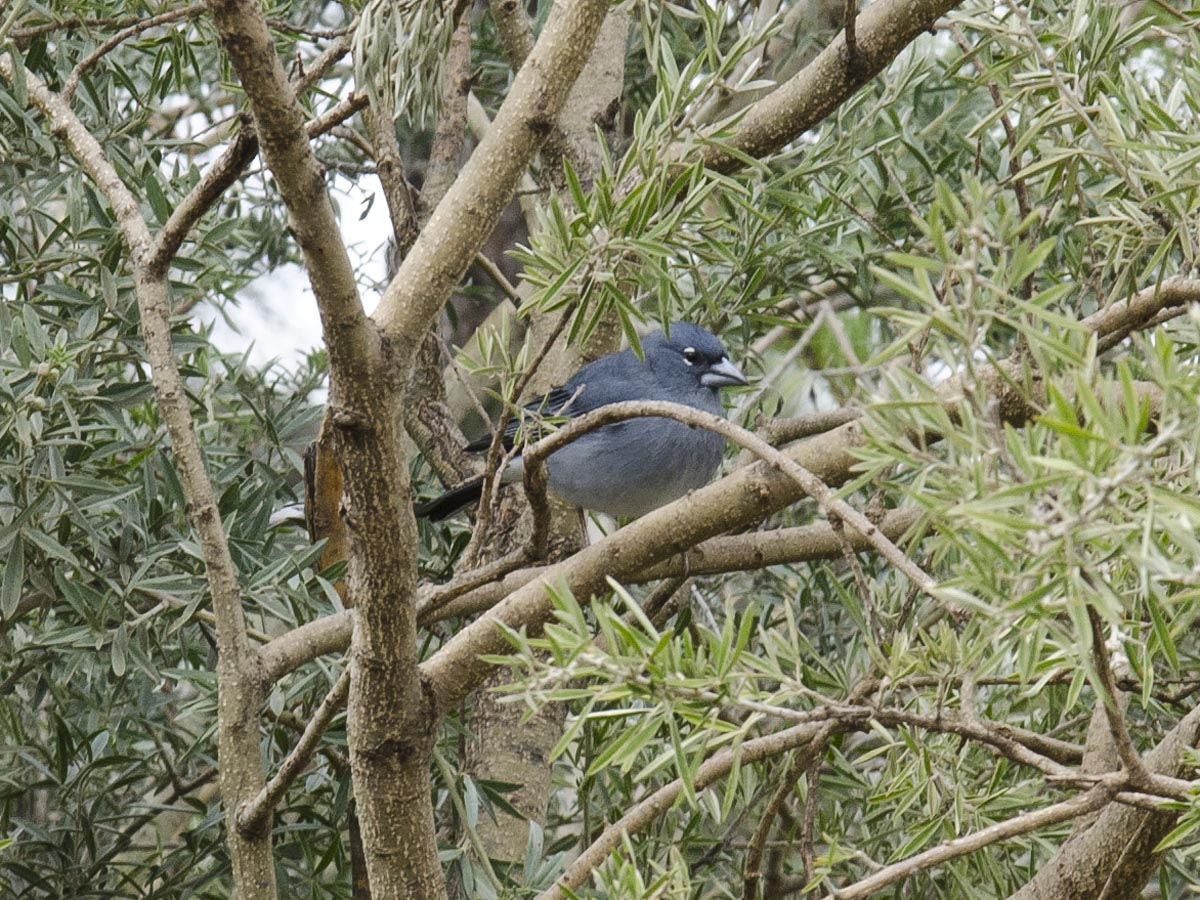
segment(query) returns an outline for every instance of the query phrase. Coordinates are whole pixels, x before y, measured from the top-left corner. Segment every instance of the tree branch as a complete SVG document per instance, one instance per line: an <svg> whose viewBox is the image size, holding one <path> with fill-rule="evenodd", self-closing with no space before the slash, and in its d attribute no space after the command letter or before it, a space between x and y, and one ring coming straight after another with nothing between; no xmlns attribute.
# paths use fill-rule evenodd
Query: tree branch
<svg viewBox="0 0 1200 900"><path fill-rule="evenodd" d="M161 230L147 264L152 273L165 272L191 229L206 214L257 155L259 146L250 118L246 115L241 129L224 151L202 176L201 180L176 206L167 222ZM344 99L306 124L307 135L314 137L325 133L367 105L367 95L359 91ZM293 84L297 93L307 89L311 79L346 52L352 37L348 34L335 41L308 71Z"/></svg>
<svg viewBox="0 0 1200 900"><path fill-rule="evenodd" d="M205 172L201 179L174 209L158 236L148 258L148 268L157 276L165 276L167 269L193 227L206 214L257 155L258 143L247 119L226 149Z"/></svg>
<svg viewBox="0 0 1200 900"><path fill-rule="evenodd" d="M858 0L845 0L845 6L843 15L844 23L844 30L843 39L845 44L847 64L847 69L852 75L859 62L857 50L856 23L858 8Z"/></svg>
<svg viewBox="0 0 1200 900"><path fill-rule="evenodd" d="M99 145L66 103L31 71L21 72L31 101L44 114L53 135L65 145L110 204L130 253L142 331L159 408L171 439L173 454L187 501L187 516L200 544L217 621L218 748L221 759L221 787L230 820L230 848L235 882L244 900L275 900L275 883L269 836L250 839L234 834L233 811L241 800L258 792L263 782L262 759L258 744L257 712L261 680L256 676L257 656L249 645L237 570L231 555L212 484L205 469L187 393L173 353L165 276L149 267L153 239L134 196L124 184ZM18 64L9 52L0 54L0 73L11 82Z"/></svg>
<svg viewBox="0 0 1200 900"><path fill-rule="evenodd" d="M1010 900L1043 900L1049 896L1059 900L1090 900L1099 896L1137 897L1162 856L1156 847L1178 820L1178 810L1145 811L1136 807L1109 805L1091 826L1060 847L1054 857L1040 867L1036 874ZM1177 777L1184 773L1189 753L1200 738L1200 707L1195 707L1143 758L1147 770L1157 775Z"/></svg>
<svg viewBox="0 0 1200 900"><path fill-rule="evenodd" d="M500 41L501 47L512 71L517 72L521 68L533 47L533 34L529 17L519 0L489 0L489 6Z"/></svg>
<svg viewBox="0 0 1200 900"><path fill-rule="evenodd" d="M752 532L711 538L630 576L622 583L639 584L665 579L755 570L771 566L840 558L843 546L836 530L826 522L812 525ZM444 587L425 591L418 608L422 623L474 614L491 608L517 589L546 574L550 567L540 566L518 570L497 581L472 588L461 594ZM889 540L896 541L920 519L919 511L908 508L889 512L877 527ZM854 551L867 551L873 549L868 537L851 528L842 534Z"/></svg>
<svg viewBox="0 0 1200 900"><path fill-rule="evenodd" d="M442 75L442 105L435 128L420 199L422 214L426 218L430 215L445 196L459 170L465 143L467 120L467 101L471 86L471 16L464 14L454 32Z"/></svg>
<svg viewBox="0 0 1200 900"><path fill-rule="evenodd" d="M1015 837L1077 817L1106 805L1123 785L1124 776L1108 776L1088 792L1068 800L997 823L965 837L956 838L889 866L845 888L833 891L825 900L858 900L918 872L977 851L999 841Z"/></svg>
<svg viewBox="0 0 1200 900"><path fill-rule="evenodd" d="M1146 793L1168 795L1173 792L1182 799L1189 794L1191 786L1190 782L1151 773L1147 769L1132 740L1119 702L1117 685L1114 678L1109 651L1103 635L1103 622L1094 607L1089 605L1087 611L1092 634L1093 663L1100 681L1099 693L1118 756L1133 788Z"/></svg>
<svg viewBox="0 0 1200 900"><path fill-rule="evenodd" d="M719 141L709 145L703 150L703 160L708 167L724 172L740 168L743 163L739 153L760 158L779 149L818 123L888 65L921 33L932 30L938 18L959 4L959 0L876 0L859 13L854 28L854 67L846 65L851 56L844 31L807 66L773 92L751 106L726 143L735 153L727 152Z"/></svg>
<svg viewBox="0 0 1200 900"><path fill-rule="evenodd" d="M449 408L443 370L442 340L440 336L440 321L436 318L430 325L417 353L403 410L404 427L421 453L445 484L455 483L478 473L479 463L465 449L467 442ZM467 99L471 81L471 16L464 12L454 33L443 71L442 86L443 103L436 125L424 181L418 203L422 223L443 198L459 169L465 140ZM396 260L403 260L419 232L414 232L411 240L402 244Z"/></svg>
<svg viewBox="0 0 1200 900"><path fill-rule="evenodd" d="M155 27L184 19L191 19L204 11L204 4L199 3L166 12L139 21L117 32L79 62L72 70L65 81L59 95L64 103L70 103L84 73L104 56L125 41Z"/></svg>
<svg viewBox="0 0 1200 900"><path fill-rule="evenodd" d="M820 524L712 538L630 577L626 583L635 584L668 578L759 569L766 566L836 558L841 554L841 542L831 525ZM259 650L264 685L268 685L318 657L345 650L349 643L353 621L353 610L347 610L306 623L274 639ZM491 608L510 594L550 571L548 565L513 571L500 580L470 589L462 595L441 585L424 589L418 602L418 622L423 626L445 619L469 615ZM897 540L920 518L917 509L890 511L877 528L892 540ZM856 551L871 549L866 538L851 528L845 535Z"/></svg>
<svg viewBox="0 0 1200 900"><path fill-rule="evenodd" d="M511 197L529 161L553 125L588 56L609 7L607 0L577 0L556 5L527 62L515 76L511 89L487 133L436 210L380 302L374 317L388 336L411 351L474 258Z"/></svg>
<svg viewBox="0 0 1200 900"><path fill-rule="evenodd" d="M236 817L237 827L245 834L253 834L267 822L271 812L288 788L303 771L318 748L321 738L337 713L344 705L350 685L350 668L345 668L332 688L319 705L297 743L280 765L276 773L253 799L244 802L239 806Z"/></svg>

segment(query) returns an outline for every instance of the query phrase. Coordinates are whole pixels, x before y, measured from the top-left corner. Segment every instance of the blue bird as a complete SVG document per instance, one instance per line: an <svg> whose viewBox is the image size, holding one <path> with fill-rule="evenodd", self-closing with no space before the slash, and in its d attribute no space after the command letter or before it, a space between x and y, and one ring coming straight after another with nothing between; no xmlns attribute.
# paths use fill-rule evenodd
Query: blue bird
<svg viewBox="0 0 1200 900"><path fill-rule="evenodd" d="M549 490L573 506L615 516L638 517L706 484L720 466L725 440L717 434L662 417L643 417L606 425L588 433L552 454L547 460ZM585 365L564 384L525 408L536 415L575 417L612 403L636 400L670 401L720 416L723 411L719 389L748 383L720 340L705 328L688 322L674 322L665 333L656 331L642 339L643 360L630 349L610 354ZM440 520L479 500L483 477L476 477L415 508L417 516ZM520 481L523 469L518 455L504 472L503 482ZM512 447L520 424L514 421L505 428L505 446ZM480 451L489 447L489 437L472 443L468 449Z"/></svg>

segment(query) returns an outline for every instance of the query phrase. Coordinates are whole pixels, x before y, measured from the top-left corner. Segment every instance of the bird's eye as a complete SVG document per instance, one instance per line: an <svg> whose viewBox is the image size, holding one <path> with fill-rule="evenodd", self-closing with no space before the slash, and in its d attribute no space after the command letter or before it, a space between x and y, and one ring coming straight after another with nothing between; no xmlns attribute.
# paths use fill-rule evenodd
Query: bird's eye
<svg viewBox="0 0 1200 900"><path fill-rule="evenodd" d="M682 352L683 359L689 366L694 365L699 358L698 352L692 347L687 347Z"/></svg>

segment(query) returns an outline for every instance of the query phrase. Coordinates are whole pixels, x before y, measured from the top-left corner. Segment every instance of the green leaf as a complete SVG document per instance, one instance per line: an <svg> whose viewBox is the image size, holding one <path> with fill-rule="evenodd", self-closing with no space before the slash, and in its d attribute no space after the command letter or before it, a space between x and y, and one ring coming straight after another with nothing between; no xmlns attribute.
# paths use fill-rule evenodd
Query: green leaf
<svg viewBox="0 0 1200 900"><path fill-rule="evenodd" d="M50 557L56 558L73 566L77 564L75 556L65 547L55 539L44 532L34 529L23 529L22 534L26 540L40 549Z"/></svg>
<svg viewBox="0 0 1200 900"><path fill-rule="evenodd" d="M24 558L23 541L19 533L12 542L0 584L0 611L6 619L10 618L16 610L24 584Z"/></svg>
<svg viewBox="0 0 1200 900"><path fill-rule="evenodd" d="M115 631L111 644L111 666L114 675L119 678L125 675L129 636L126 625L122 622Z"/></svg>

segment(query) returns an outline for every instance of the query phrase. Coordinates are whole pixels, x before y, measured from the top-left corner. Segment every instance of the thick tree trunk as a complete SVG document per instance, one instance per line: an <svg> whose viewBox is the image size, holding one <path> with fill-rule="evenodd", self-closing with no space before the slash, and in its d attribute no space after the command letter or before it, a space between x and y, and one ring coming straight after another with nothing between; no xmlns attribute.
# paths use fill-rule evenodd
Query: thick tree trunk
<svg viewBox="0 0 1200 900"><path fill-rule="evenodd" d="M544 823L552 785L552 766L548 754L561 735L565 711L557 704L549 705L531 719L522 721L526 711L518 705L500 702L500 697L492 688L504 683L507 674L498 672L477 692L470 708L470 734L465 751L465 769L478 779L514 784L519 787L505 798L523 814L521 819L497 810L496 818L482 817L477 830L486 852L495 859L516 863L524 858L530 821ZM608 14L597 38L595 47L558 120L563 145L549 148L547 163L561 174L561 162L554 150L565 150L583 184L591 183L600 168L600 148L595 129L603 131L610 146L619 118L617 114L624 77L625 52L629 29L628 12L615 9ZM581 364L578 350L567 352L561 343L550 350L529 386L534 396L565 380ZM566 558L579 548L581 539L576 512L554 505L548 558L551 562ZM612 322L600 326L586 351L591 358L615 350L620 340L620 329ZM559 313L535 319L530 344L538 350L552 337ZM491 544L489 558L498 558L516 546L506 543L503 547Z"/></svg>

